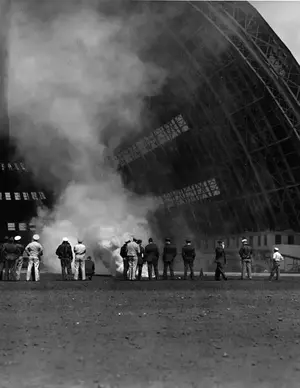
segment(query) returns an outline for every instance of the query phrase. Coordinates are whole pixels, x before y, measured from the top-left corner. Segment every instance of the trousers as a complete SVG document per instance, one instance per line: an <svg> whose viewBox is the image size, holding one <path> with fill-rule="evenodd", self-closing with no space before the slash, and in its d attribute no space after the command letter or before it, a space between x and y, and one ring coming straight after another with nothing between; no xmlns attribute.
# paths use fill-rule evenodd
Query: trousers
<svg viewBox="0 0 300 388"><path fill-rule="evenodd" d="M280 276L280 263L273 260L273 262L272 267L270 275L269 280L273 280L271 279L273 278L275 274L276 276L276 280L279 280Z"/></svg>
<svg viewBox="0 0 300 388"><path fill-rule="evenodd" d="M252 279L252 266L251 259L244 259L243 261L242 259L242 264L241 279L244 279L246 272L249 279Z"/></svg>
<svg viewBox="0 0 300 388"><path fill-rule="evenodd" d="M60 259L61 263L62 279L65 280L70 280L72 277L71 260L72 259L66 258L62 258Z"/></svg>
<svg viewBox="0 0 300 388"><path fill-rule="evenodd" d="M188 269L190 270L190 278L193 279L194 279L194 260L192 259L187 259L185 260L184 261L184 279L187 279Z"/></svg>
<svg viewBox="0 0 300 388"><path fill-rule="evenodd" d="M20 280L21 272L23 264L23 256L22 256L18 258L15 263L15 280Z"/></svg>
<svg viewBox="0 0 300 388"><path fill-rule="evenodd" d="M152 274L154 268L155 279L158 280L159 278L158 264L158 260L154 260L150 262L147 262L148 272L148 279L151 280L152 280Z"/></svg>
<svg viewBox="0 0 300 388"><path fill-rule="evenodd" d="M215 276L215 280L220 280L221 275L223 279L226 280L226 276L224 271L223 264L219 262L216 262Z"/></svg>
<svg viewBox="0 0 300 388"><path fill-rule="evenodd" d="M85 260L83 259L75 259L74 266L74 279L77 280L78 280L79 271L79 267L80 267L82 275L82 280L84 280L86 279L85 268Z"/></svg>
<svg viewBox="0 0 300 388"><path fill-rule="evenodd" d="M39 281L40 279L39 267L40 263L40 259L35 257L30 256L28 260L28 264L26 277L26 281L30 281L31 277L32 266L34 269L35 281Z"/></svg>
<svg viewBox="0 0 300 388"><path fill-rule="evenodd" d="M164 262L163 277L165 279L167 279L168 273L168 268L170 272L170 276L172 280L174 277L174 262L173 260L171 261L166 261Z"/></svg>

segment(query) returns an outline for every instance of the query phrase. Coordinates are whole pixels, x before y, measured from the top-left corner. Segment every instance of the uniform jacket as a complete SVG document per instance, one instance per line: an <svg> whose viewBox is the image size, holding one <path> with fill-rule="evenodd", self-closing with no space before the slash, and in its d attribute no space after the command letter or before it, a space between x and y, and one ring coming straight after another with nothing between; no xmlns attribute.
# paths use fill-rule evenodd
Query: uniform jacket
<svg viewBox="0 0 300 388"><path fill-rule="evenodd" d="M167 244L164 246L163 253L163 261L166 262L170 262L174 260L177 254L177 250L176 246L175 246L171 244Z"/></svg>
<svg viewBox="0 0 300 388"><path fill-rule="evenodd" d="M75 245L73 249L75 254L75 260L83 260L85 258L86 250L86 246L83 244L79 243Z"/></svg>
<svg viewBox="0 0 300 388"><path fill-rule="evenodd" d="M27 245L25 249L26 254L31 258L40 258L43 254L43 249L42 245L38 242L37 241L33 241Z"/></svg>
<svg viewBox="0 0 300 388"><path fill-rule="evenodd" d="M226 264L226 256L224 248L220 247L216 247L215 252L215 262L218 263L222 263L223 260L224 264Z"/></svg>
<svg viewBox="0 0 300 388"><path fill-rule="evenodd" d="M183 246L182 251L182 256L183 260L188 261L194 260L196 255L195 253L195 249L191 244L187 244Z"/></svg>
<svg viewBox="0 0 300 388"><path fill-rule="evenodd" d="M239 253L240 256L242 260L251 260L252 256L252 247L250 245L246 244L240 248Z"/></svg>
<svg viewBox="0 0 300 388"><path fill-rule="evenodd" d="M69 242L61 242L63 243L59 245L56 251L56 255L57 255L59 259L68 259L72 260L73 259L73 255L71 246Z"/></svg>
<svg viewBox="0 0 300 388"><path fill-rule="evenodd" d="M95 272L95 265L93 260L85 260L85 271L87 275L93 275Z"/></svg>
<svg viewBox="0 0 300 388"><path fill-rule="evenodd" d="M159 257L159 253L158 246L154 243L149 243L145 248L145 260L148 262L158 261Z"/></svg>
<svg viewBox="0 0 300 388"><path fill-rule="evenodd" d="M132 241L127 244L127 256L132 257L138 258L138 254L140 253L140 247L136 242Z"/></svg>
<svg viewBox="0 0 300 388"><path fill-rule="evenodd" d="M8 242L3 244L3 250L4 258L7 260L15 260L19 258L20 254L20 250L15 243L12 243Z"/></svg>

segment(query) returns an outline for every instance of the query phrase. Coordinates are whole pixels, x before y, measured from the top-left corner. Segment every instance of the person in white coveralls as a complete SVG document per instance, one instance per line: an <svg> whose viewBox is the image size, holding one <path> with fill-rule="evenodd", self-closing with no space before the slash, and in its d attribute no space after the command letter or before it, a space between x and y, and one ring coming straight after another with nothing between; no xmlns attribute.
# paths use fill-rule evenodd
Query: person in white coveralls
<svg viewBox="0 0 300 388"><path fill-rule="evenodd" d="M79 267L80 267L82 275L82 280L86 280L85 267L85 266L86 246L84 245L82 240L78 238L78 243L74 246L73 250L75 255L74 268L74 280L78 280L79 272Z"/></svg>
<svg viewBox="0 0 300 388"><path fill-rule="evenodd" d="M35 282L40 280L40 276L39 267L41 258L43 254L43 249L42 245L38 242L40 238L39 235L35 234L32 238L32 242L30 243L26 246L25 251L28 256L28 266L27 270L26 281L30 281L31 275L32 267L34 267L35 278Z"/></svg>

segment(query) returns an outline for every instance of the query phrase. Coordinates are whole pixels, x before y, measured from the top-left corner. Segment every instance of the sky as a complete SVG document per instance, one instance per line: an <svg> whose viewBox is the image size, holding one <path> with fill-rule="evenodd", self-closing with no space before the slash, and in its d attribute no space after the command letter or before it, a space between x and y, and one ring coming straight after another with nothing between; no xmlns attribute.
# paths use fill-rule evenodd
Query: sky
<svg viewBox="0 0 300 388"><path fill-rule="evenodd" d="M300 64L300 1L251 1L250 3L256 8L275 32L290 50L298 62Z"/></svg>

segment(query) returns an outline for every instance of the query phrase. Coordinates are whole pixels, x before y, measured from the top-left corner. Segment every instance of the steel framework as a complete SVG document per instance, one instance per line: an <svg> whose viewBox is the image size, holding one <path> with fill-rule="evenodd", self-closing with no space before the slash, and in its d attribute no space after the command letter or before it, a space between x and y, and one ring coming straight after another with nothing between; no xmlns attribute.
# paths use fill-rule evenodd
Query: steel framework
<svg viewBox="0 0 300 388"><path fill-rule="evenodd" d="M164 212L174 217L183 216L194 229L203 234L209 235L239 233L245 230L286 229L300 230L300 162L299 145L300 113L300 69L292 55L255 9L247 2L187 2L143 3L155 12L165 7L172 7L174 18L163 21L160 42L149 51L152 59L168 47L170 61L180 64L168 87L168 99L172 99L172 106L177 105L177 115L170 121L163 121L163 125L127 149L116 154L115 158L127 182L139 181L135 190L141 193L152 192L164 205Z"/></svg>

